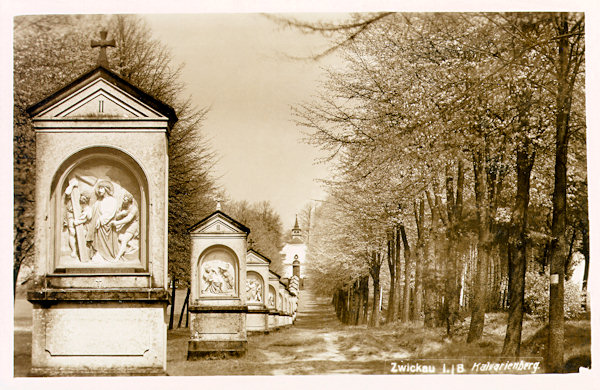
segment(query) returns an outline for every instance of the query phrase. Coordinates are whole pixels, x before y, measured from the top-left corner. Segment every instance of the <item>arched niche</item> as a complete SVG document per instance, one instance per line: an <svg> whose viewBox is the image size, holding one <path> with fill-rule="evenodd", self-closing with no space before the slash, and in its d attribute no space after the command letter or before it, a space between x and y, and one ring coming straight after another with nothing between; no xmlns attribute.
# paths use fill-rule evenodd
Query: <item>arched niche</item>
<svg viewBox="0 0 600 390"><path fill-rule="evenodd" d="M50 253L54 253L54 272L81 272L91 269L100 269L111 272L144 271L148 269L148 186L147 177L140 165L129 155L121 150L109 147L94 147L81 150L67 158L58 168L52 180L51 194L53 239L51 243Z"/></svg>
<svg viewBox="0 0 600 390"><path fill-rule="evenodd" d="M261 275L254 271L248 271L246 278L246 298L248 303L264 303L264 286L265 284Z"/></svg>
<svg viewBox="0 0 600 390"><path fill-rule="evenodd" d="M276 306L276 298L277 294L275 288L271 285L269 285L269 291L268 306L272 308L275 308Z"/></svg>
<svg viewBox="0 0 600 390"><path fill-rule="evenodd" d="M216 245L208 248L200 255L198 262L198 283L195 284L198 286L197 296L202 298L239 297L239 261L234 251L227 247L222 245Z"/></svg>
<svg viewBox="0 0 600 390"><path fill-rule="evenodd" d="M280 292L278 295L277 306L277 310L283 311L283 296Z"/></svg>

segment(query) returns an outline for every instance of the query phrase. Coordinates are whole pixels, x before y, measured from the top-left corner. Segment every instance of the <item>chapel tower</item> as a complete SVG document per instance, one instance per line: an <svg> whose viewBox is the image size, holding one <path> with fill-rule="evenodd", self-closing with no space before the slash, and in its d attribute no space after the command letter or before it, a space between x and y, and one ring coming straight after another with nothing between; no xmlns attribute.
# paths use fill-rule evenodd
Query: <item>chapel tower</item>
<svg viewBox="0 0 600 390"><path fill-rule="evenodd" d="M281 252L282 258L282 279L289 280L295 275L299 278L300 285L303 285L302 281L305 277L305 264L307 247L302 236L302 231L299 226L297 216L296 217L294 226L292 229L290 239L285 244Z"/></svg>

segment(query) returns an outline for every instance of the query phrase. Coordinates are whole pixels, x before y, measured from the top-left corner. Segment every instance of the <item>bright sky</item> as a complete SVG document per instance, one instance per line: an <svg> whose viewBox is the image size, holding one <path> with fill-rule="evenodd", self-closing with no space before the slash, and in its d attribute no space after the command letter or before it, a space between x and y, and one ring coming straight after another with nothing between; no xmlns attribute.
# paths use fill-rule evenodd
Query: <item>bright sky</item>
<svg viewBox="0 0 600 390"><path fill-rule="evenodd" d="M201 2L178 0L166 2L152 0L127 2L120 0L104 0L100 2L81 2L77 0L65 0L50 3L40 0L24 0L17 2L0 2L1 15L7 23L0 23L0 30L6 38L1 41L3 51L11 52L11 17L20 14L54 13L154 13L145 16L156 37L171 48L176 63L185 62L182 80L186 83L188 92L198 106L211 108L203 127L220 159L215 171L223 187L233 199L253 201L269 200L281 216L285 228L291 227L295 214L312 199L322 199L323 191L315 180L328 175L326 167L313 165L317 150L301 142L301 131L293 122L290 106L310 100L314 93L323 63L304 62L287 59L285 55L306 54L323 44L322 39L308 38L294 31L283 30L256 12L317 12L364 11L399 9L420 11L502 9L508 7L512 10L569 9L587 10L586 19L597 19L598 7L595 0L573 0L567 4L560 0L530 0L523 2L486 0L482 2L473 0L440 4L431 0L410 3L387 0L360 0L305 2L283 2L275 0ZM8 124L12 117L9 105L3 105L0 109ZM590 42L597 35L596 24L587 23ZM12 80L9 72L3 74L5 85L11 85ZM7 55L4 62L5 69L11 69L11 58ZM231 12L227 14L206 14L206 12ZM6 88L5 97L10 100L10 89ZM590 180L590 193L597 185ZM594 119L594 112L590 112L590 124ZM597 76L589 73L590 81ZM325 63L335 62L328 58ZM9 196L6 204L13 201Z"/></svg>
<svg viewBox="0 0 600 390"><path fill-rule="evenodd" d="M323 47L324 38L310 37L289 29L284 29L260 14L182 14L176 15L144 15L156 38L171 48L175 63L186 63L181 78L197 107L211 107L203 128L219 158L215 171L221 184L233 199L254 202L268 199L279 214L286 229L292 227L296 213L312 199L320 199L324 196L321 187L314 179L327 176L326 167L313 163L319 152L313 147L304 143L302 131L293 120L291 106L310 100L315 93L323 65L336 62L334 57L317 62L292 59L288 56L304 56Z"/></svg>

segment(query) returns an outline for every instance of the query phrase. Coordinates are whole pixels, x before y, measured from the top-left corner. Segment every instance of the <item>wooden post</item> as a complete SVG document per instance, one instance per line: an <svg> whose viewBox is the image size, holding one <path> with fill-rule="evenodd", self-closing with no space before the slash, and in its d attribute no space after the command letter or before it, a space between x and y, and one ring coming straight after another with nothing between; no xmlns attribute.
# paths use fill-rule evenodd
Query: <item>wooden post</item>
<svg viewBox="0 0 600 390"><path fill-rule="evenodd" d="M176 294L175 285L176 280L177 279L173 278L172 283L172 293L171 310L169 324L168 329L171 330L173 329L174 314L175 298Z"/></svg>
<svg viewBox="0 0 600 390"><path fill-rule="evenodd" d="M186 295L182 308L180 316L177 327L180 328L185 310L188 305L190 293L190 288L188 287ZM186 320L186 325L187 323L187 318Z"/></svg>
<svg viewBox="0 0 600 390"><path fill-rule="evenodd" d="M186 322L185 327L188 328L189 326L189 298L187 303L186 310ZM191 287L188 287L188 296L189 296L191 291Z"/></svg>

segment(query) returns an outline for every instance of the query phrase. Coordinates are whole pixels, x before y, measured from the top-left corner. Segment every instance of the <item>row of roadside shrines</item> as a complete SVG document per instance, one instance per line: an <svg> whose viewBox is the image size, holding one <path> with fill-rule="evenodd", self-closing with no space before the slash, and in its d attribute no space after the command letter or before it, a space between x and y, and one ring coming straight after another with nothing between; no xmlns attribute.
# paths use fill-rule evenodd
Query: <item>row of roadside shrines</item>
<svg viewBox="0 0 600 390"><path fill-rule="evenodd" d="M221 211L218 203L217 210L190 228L192 250L191 284L189 312L191 337L188 346L188 359L209 356L241 355L247 350L246 333L265 333L293 324L297 315L300 270L298 264L294 265L293 277L284 280L269 268L271 261L263 255L252 249L246 249L247 235L251 232L248 228ZM236 274L241 275L240 285L245 287L244 291L236 294ZM238 263L236 259L246 259Z"/></svg>
<svg viewBox="0 0 600 390"><path fill-rule="evenodd" d="M174 109L141 90L99 61L97 66L29 108L36 139L36 178L34 242L35 252L32 283L26 297L32 304L32 341L31 376L165 375L167 360L167 328L165 313L170 302L168 288L168 136L177 119ZM190 228L191 249L190 334L187 357L242 355L247 349L248 331L267 332L293 323L298 305L299 268L287 283L269 268L270 260L246 246L249 229L216 208L216 211Z"/></svg>

